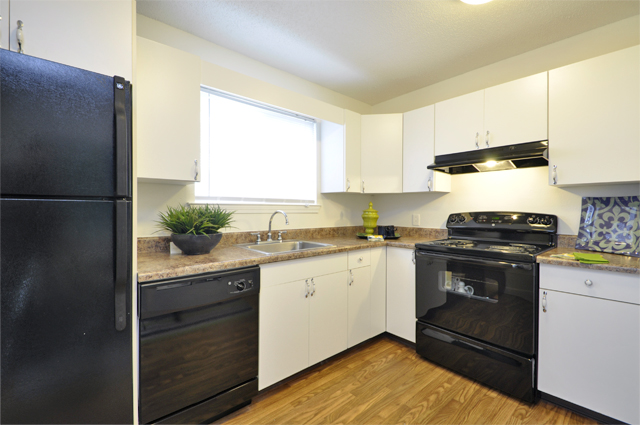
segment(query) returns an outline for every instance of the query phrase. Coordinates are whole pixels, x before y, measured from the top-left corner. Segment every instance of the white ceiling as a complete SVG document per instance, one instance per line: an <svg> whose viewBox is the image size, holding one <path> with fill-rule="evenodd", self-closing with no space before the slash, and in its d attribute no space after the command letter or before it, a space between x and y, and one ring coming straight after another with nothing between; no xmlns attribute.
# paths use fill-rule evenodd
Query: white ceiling
<svg viewBox="0 0 640 425"><path fill-rule="evenodd" d="M137 0L138 13L167 24L286 72L372 105L484 66L637 14L640 10L640 0L613 1L579 0L496 0L483 5L471 6L456 0L348 0L263 0L259 1L179 0Z"/></svg>

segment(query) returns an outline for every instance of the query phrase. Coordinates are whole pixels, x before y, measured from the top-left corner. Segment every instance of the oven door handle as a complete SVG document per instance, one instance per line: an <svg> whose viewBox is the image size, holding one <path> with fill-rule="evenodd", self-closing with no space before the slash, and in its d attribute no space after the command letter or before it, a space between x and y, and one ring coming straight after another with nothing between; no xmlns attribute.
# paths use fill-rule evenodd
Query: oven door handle
<svg viewBox="0 0 640 425"><path fill-rule="evenodd" d="M487 260L479 258L473 258L450 254L438 254L422 250L416 249L415 254L416 260L418 261L422 258L429 257L446 260L453 260L473 264L495 267L519 269L531 271L533 268L533 263L527 263L505 262L493 260Z"/></svg>

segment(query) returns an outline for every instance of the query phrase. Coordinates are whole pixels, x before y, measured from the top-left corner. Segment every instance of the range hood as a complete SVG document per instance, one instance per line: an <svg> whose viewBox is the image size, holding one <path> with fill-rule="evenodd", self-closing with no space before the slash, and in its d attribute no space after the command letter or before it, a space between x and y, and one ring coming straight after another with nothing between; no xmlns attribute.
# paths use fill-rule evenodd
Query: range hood
<svg viewBox="0 0 640 425"><path fill-rule="evenodd" d="M548 166L548 141L538 141L513 145L481 149L465 152L436 156L435 162L426 168L440 171L451 174L460 174L489 171L495 171L511 169L544 166Z"/></svg>

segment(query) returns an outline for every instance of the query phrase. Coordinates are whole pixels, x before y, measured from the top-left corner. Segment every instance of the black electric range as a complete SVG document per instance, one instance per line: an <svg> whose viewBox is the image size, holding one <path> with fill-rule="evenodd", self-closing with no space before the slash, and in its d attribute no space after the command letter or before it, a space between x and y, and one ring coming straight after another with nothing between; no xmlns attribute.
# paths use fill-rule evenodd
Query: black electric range
<svg viewBox="0 0 640 425"><path fill-rule="evenodd" d="M423 357L527 402L535 401L537 394L536 371L537 349L537 314L539 278L536 256L557 246L557 216L547 214L512 212L472 212L452 214L447 218L448 238L416 244L416 351Z"/></svg>

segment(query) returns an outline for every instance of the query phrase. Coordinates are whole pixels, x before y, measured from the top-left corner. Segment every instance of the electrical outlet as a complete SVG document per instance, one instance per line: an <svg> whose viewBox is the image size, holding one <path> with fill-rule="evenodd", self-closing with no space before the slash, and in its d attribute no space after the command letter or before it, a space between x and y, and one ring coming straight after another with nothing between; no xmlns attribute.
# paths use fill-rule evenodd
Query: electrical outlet
<svg viewBox="0 0 640 425"><path fill-rule="evenodd" d="M415 226L419 226L420 224L420 214L412 214L412 225Z"/></svg>

